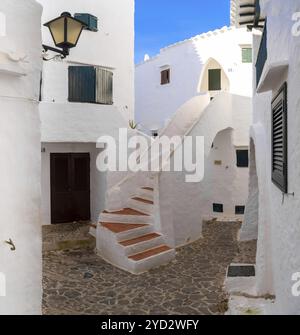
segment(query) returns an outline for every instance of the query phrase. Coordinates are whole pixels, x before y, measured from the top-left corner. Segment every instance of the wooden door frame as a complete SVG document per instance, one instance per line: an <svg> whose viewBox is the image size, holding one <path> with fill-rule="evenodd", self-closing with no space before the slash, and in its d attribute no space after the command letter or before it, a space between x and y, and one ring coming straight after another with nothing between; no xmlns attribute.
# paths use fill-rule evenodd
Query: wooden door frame
<svg viewBox="0 0 300 335"><path fill-rule="evenodd" d="M61 224L73 222L75 220L71 220L68 222L56 220L54 221L53 217L54 199L54 178L53 174L55 170L53 166L55 157L64 156L68 156L68 167L69 171L71 171L68 176L69 180L69 185L72 185L72 181L74 177L74 169L72 166L73 161L72 160L72 156L79 156L85 157L87 158L89 162L89 166L88 173L89 181L88 186L89 188L87 192L89 193L89 216L91 219L91 178L90 157L90 153L88 152L54 152L55 153L50 153L50 216L51 224L55 225L56 224Z"/></svg>

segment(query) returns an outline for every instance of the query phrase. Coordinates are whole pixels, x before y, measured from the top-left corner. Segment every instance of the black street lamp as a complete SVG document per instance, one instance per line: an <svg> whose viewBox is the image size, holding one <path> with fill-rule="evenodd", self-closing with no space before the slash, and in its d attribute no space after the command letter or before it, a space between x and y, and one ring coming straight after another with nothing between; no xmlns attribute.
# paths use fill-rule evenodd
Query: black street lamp
<svg viewBox="0 0 300 335"><path fill-rule="evenodd" d="M50 50L58 53L62 55L62 58L66 58L69 54L69 49L76 47L77 44L83 29L86 27L86 24L72 17L70 13L66 12L63 12L60 17L54 19L49 22L44 24L44 26L48 27L52 36L55 46L61 49L50 47L52 46L43 45L44 50L46 51Z"/></svg>

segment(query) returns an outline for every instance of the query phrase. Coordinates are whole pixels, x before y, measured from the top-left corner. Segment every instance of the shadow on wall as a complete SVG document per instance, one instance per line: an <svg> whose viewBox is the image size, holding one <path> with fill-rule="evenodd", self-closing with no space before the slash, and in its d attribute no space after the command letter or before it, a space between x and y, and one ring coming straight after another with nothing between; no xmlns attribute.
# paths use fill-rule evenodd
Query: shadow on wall
<svg viewBox="0 0 300 335"><path fill-rule="evenodd" d="M250 146L250 166L249 189L249 195L246 208L244 222L241 229L240 234L240 241L245 241L256 240L258 237L258 231L259 209L259 192L257 171L256 162L256 158L255 145L253 140L251 137Z"/></svg>

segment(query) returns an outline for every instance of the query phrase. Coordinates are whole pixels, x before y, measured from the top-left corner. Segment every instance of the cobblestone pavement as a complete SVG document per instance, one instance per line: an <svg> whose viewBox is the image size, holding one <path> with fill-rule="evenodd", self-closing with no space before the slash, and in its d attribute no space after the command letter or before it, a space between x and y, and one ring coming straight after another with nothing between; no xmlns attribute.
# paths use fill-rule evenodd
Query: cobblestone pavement
<svg viewBox="0 0 300 335"><path fill-rule="evenodd" d="M68 249L81 248L95 248L95 240L88 234L90 229L89 222L75 222L61 225L47 225L42 227L43 239L43 251L55 251Z"/></svg>
<svg viewBox="0 0 300 335"><path fill-rule="evenodd" d="M56 315L60 314L125 315L163 314L172 315L196 315L223 314L227 306L227 298L222 288L226 272L227 266L239 257L239 248L236 238L240 223L215 223L211 222L204 225L204 238L188 246L179 249L175 260L166 266L161 267L139 276L131 275L108 264L90 250L57 251L44 253L44 289L43 310L44 314ZM247 253L240 257L246 263L251 263L255 254L255 243L245 245L242 249Z"/></svg>

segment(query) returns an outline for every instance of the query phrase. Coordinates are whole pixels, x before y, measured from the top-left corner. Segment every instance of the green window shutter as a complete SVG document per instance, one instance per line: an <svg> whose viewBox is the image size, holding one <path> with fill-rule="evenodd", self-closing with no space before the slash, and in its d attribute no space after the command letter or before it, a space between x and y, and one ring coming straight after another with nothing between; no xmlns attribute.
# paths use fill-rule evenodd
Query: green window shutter
<svg viewBox="0 0 300 335"><path fill-rule="evenodd" d="M98 67L97 69L96 67L96 102L100 104L111 105L113 104L113 74L112 72Z"/></svg>
<svg viewBox="0 0 300 335"><path fill-rule="evenodd" d="M95 103L95 98L96 76L96 72L94 67L88 66L69 66L69 101L72 102L91 103Z"/></svg>
<svg viewBox="0 0 300 335"><path fill-rule="evenodd" d="M242 62L245 63L252 63L252 48L242 48Z"/></svg>
<svg viewBox="0 0 300 335"><path fill-rule="evenodd" d="M288 138L288 128L287 124L288 120L287 113L287 84L285 83L277 95L272 102L272 180L275 185L284 193L288 193L288 148L287 144Z"/></svg>
<svg viewBox="0 0 300 335"><path fill-rule="evenodd" d="M208 70L208 77L209 77L208 81L209 81L208 85L209 87L209 91L216 91L221 90L221 69L212 69Z"/></svg>

